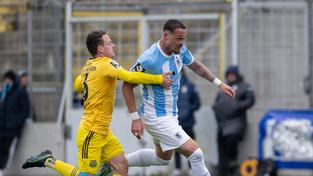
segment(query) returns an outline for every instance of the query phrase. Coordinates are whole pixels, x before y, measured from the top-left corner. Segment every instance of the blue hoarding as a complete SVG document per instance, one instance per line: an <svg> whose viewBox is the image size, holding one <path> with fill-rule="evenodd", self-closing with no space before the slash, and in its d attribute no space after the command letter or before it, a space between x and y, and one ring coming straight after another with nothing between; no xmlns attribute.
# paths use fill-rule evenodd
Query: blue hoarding
<svg viewBox="0 0 313 176"><path fill-rule="evenodd" d="M259 159L267 158L271 158L275 160L278 168L282 168L313 169L313 111L305 110L273 110L266 113L259 123L259 138L258 151Z"/></svg>

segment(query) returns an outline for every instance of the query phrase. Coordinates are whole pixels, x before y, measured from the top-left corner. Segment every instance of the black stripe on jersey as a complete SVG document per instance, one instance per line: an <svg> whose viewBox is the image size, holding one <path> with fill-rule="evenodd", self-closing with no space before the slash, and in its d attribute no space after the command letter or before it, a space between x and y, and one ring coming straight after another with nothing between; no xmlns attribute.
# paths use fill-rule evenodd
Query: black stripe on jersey
<svg viewBox="0 0 313 176"><path fill-rule="evenodd" d="M88 153L89 145L90 141L94 134L94 132L91 132L91 134L89 140L87 142L86 149L87 147L86 152L86 160L88 157Z"/></svg>
<svg viewBox="0 0 313 176"><path fill-rule="evenodd" d="M92 133L90 132L89 132L84 141L82 149L82 157L84 160L84 155L85 151L86 143L90 134Z"/></svg>
<svg viewBox="0 0 313 176"><path fill-rule="evenodd" d="M82 159L87 159L88 157L88 149L89 143L94 133L95 132L89 132L86 138L85 139L82 149Z"/></svg>
<svg viewBox="0 0 313 176"><path fill-rule="evenodd" d="M88 153L86 152L88 152L88 148L89 142L91 138L93 132L89 132L86 138L85 139L83 146L82 154L82 158L85 159L89 158L88 157Z"/></svg>

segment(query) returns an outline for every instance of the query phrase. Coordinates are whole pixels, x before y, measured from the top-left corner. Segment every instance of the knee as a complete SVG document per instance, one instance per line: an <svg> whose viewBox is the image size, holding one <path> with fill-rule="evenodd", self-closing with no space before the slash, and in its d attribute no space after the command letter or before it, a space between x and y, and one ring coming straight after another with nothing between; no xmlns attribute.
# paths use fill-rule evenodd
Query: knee
<svg viewBox="0 0 313 176"><path fill-rule="evenodd" d="M119 169L119 173L123 175L127 175L128 173L128 162L125 157L121 162L121 165Z"/></svg>
<svg viewBox="0 0 313 176"><path fill-rule="evenodd" d="M161 166L165 166L169 165L170 161L171 160L164 160L158 157L157 158L157 165Z"/></svg>
<svg viewBox="0 0 313 176"><path fill-rule="evenodd" d="M190 157L188 159L190 162L203 160L204 158L202 150L199 148L198 149L194 151Z"/></svg>
<svg viewBox="0 0 313 176"><path fill-rule="evenodd" d="M127 175L128 171L128 162L124 156L123 158L121 158L116 162L110 162L111 167L112 165L113 171L114 172L120 174L124 176L125 175Z"/></svg>

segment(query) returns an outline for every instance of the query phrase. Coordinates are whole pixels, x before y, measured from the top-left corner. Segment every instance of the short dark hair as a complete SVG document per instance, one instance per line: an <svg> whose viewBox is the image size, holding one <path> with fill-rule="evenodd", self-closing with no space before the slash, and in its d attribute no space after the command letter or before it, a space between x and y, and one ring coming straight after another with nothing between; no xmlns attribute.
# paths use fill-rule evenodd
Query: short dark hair
<svg viewBox="0 0 313 176"><path fill-rule="evenodd" d="M13 81L17 80L16 79L16 75L14 71L10 70L5 73L3 78L5 79L9 79Z"/></svg>
<svg viewBox="0 0 313 176"><path fill-rule="evenodd" d="M106 31L102 30L98 30L100 31L93 31L88 34L86 41L86 45L88 50L92 56L95 56L97 53L97 49L98 45L102 45L103 43L103 41L101 37L106 34Z"/></svg>
<svg viewBox="0 0 313 176"><path fill-rule="evenodd" d="M172 34L175 30L175 29L179 28L186 29L186 26L180 21L176 19L169 19L171 20L167 20L164 25L163 27L163 31L170 31Z"/></svg>

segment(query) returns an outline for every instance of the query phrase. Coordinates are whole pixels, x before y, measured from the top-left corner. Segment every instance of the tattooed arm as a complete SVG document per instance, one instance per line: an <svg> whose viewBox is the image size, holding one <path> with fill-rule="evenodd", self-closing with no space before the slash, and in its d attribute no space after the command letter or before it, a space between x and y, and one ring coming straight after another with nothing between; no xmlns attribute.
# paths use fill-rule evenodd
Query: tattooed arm
<svg viewBox="0 0 313 176"><path fill-rule="evenodd" d="M233 98L235 97L235 90L234 90L226 84L222 82L221 83L219 79L216 79L216 76L204 65L200 62L196 60L194 60L194 62L192 64L188 65L189 68L198 75L207 80L211 82L211 83L217 84L217 85L221 91L225 93L229 96ZM214 82L217 80L218 80L217 83Z"/></svg>
<svg viewBox="0 0 313 176"><path fill-rule="evenodd" d="M192 64L188 65L189 68L198 75L207 80L211 82L213 82L213 81L216 77L207 67L200 62L196 60L194 60L194 62Z"/></svg>

